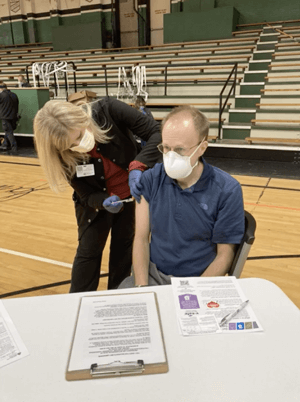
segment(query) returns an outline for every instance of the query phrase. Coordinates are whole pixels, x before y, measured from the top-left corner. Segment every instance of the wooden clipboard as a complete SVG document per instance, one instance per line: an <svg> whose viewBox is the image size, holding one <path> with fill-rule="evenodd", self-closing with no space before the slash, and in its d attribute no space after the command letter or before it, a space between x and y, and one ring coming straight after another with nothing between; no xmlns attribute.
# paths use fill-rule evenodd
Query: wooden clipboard
<svg viewBox="0 0 300 402"><path fill-rule="evenodd" d="M157 297L155 292L138 292L136 293L117 294L90 296L85 296L80 299L76 322L73 334L66 371L66 380L70 381L124 376L155 374L168 372L168 366L158 304ZM78 340L84 318L89 308L89 303L96 303L103 298L115 302L119 300L126 300L126 296L130 300L136 300L137 303L143 301L145 294L150 304L150 311L152 315L152 319L148 321L151 336L153 329L155 336L155 349L159 351L159 362L152 361L148 358L143 356L142 351L137 359L126 359L126 356L120 358L111 355L109 363L107 355L104 364L101 360L101 357L95 358L92 364L87 363L91 356L82 364L82 368L78 368L78 360L77 367L70 366L73 356L78 348ZM105 307L98 306L101 315L101 308L105 310ZM85 304L84 313L81 308ZM91 312L92 306L89 312Z"/></svg>

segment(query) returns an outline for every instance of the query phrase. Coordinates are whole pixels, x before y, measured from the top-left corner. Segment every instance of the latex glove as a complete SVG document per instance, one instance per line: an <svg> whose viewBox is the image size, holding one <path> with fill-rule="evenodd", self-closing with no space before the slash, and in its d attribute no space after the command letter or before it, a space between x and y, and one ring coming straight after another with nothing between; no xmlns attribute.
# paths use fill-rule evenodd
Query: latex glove
<svg viewBox="0 0 300 402"><path fill-rule="evenodd" d="M104 200L103 204L102 204L103 206L108 212L113 213L117 213L122 209L123 205L122 201L115 204L111 204L114 202L116 202L120 200L120 197L113 195Z"/></svg>
<svg viewBox="0 0 300 402"><path fill-rule="evenodd" d="M140 198L141 192L141 186L138 185L140 181L142 175L142 171L136 169L129 172L129 184L131 195L136 199L138 203L140 203L141 197Z"/></svg>

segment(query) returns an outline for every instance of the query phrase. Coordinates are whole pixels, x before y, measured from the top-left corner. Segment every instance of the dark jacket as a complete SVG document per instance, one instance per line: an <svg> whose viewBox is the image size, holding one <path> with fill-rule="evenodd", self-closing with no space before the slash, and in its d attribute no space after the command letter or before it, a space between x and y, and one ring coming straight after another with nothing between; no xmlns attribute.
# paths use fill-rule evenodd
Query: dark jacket
<svg viewBox="0 0 300 402"><path fill-rule="evenodd" d="M161 137L159 124L155 121L148 118L138 111L125 103L109 97L106 97L93 105L93 115L94 119L101 128L111 128L107 134L113 139L107 144L98 144L97 151L128 172L128 168L131 161L136 160L146 164L149 168L153 167L156 163L162 161L161 153L158 151L157 146L161 141ZM76 214L80 238L90 223L97 215L99 210L103 209L102 205L104 200L110 195L106 192L106 185L102 160L95 158L91 158L89 163L94 165L95 175L79 178L73 177L70 184L75 190L73 197L75 201ZM138 136L147 142L147 145L141 150L134 138L133 134Z"/></svg>
<svg viewBox="0 0 300 402"><path fill-rule="evenodd" d="M19 102L17 95L9 90L5 89L0 93L0 119L5 120L15 120L17 117Z"/></svg>
<svg viewBox="0 0 300 402"><path fill-rule="evenodd" d="M148 107L142 106L140 108L140 112L149 117L154 119L154 118L150 110L151 109L146 108Z"/></svg>
<svg viewBox="0 0 300 402"><path fill-rule="evenodd" d="M31 87L31 84L29 82L25 81L21 83L21 87L23 88L24 87ZM17 84L16 87L19 87L19 84Z"/></svg>

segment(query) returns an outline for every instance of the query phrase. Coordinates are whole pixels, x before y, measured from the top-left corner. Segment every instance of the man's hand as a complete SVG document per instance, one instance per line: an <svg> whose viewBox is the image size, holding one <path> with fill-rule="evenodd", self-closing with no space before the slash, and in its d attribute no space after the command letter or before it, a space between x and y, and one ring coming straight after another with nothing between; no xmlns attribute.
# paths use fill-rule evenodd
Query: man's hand
<svg viewBox="0 0 300 402"><path fill-rule="evenodd" d="M129 172L129 184L131 195L135 198L138 203L140 203L141 197L140 198L141 192L141 185L139 185L140 180L142 175L142 171L135 169Z"/></svg>
<svg viewBox="0 0 300 402"><path fill-rule="evenodd" d="M113 195L104 200L103 204L102 204L103 206L108 212L113 213L117 213L122 209L123 205L123 203L122 202L118 202L120 199L120 197Z"/></svg>

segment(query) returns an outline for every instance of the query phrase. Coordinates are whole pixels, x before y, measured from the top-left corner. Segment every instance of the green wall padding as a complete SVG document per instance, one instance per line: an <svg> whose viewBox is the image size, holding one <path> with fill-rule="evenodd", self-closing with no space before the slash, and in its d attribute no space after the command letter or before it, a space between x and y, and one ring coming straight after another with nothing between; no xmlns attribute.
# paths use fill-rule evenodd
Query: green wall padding
<svg viewBox="0 0 300 402"><path fill-rule="evenodd" d="M12 45L13 43L12 32L11 23L2 23L0 26L0 45L6 45L4 46Z"/></svg>
<svg viewBox="0 0 300 402"><path fill-rule="evenodd" d="M183 12L197 12L201 11L202 7L202 1L196 0L188 0L183 3Z"/></svg>
<svg viewBox="0 0 300 402"><path fill-rule="evenodd" d="M23 21L17 21L12 24L13 32L13 38L14 44L22 44L26 42L25 40L24 33Z"/></svg>
<svg viewBox="0 0 300 402"><path fill-rule="evenodd" d="M102 18L103 18L103 14L108 14L107 17L110 24L111 12L106 13L98 12L94 12L92 13L82 13L80 17L79 17L82 24L85 24L95 22L101 22Z"/></svg>
<svg viewBox="0 0 300 402"><path fill-rule="evenodd" d="M164 43L191 41L205 40L227 38L231 37L232 33L235 29L238 18L238 14L234 7L225 7L221 9L214 9L202 12L165 14L164 17Z"/></svg>
<svg viewBox="0 0 300 402"><path fill-rule="evenodd" d="M138 17L139 31L139 46L142 46L146 45L146 37L145 32L146 26L145 22L147 17L146 12L146 8L139 8L139 12L142 16L143 18L139 17L141 16ZM144 21L143 19L144 17Z"/></svg>
<svg viewBox="0 0 300 402"><path fill-rule="evenodd" d="M181 6L180 2L176 3L172 3L171 6L171 13L179 13L181 10Z"/></svg>
<svg viewBox="0 0 300 402"><path fill-rule="evenodd" d="M49 89L26 89L12 88L11 90L18 96L19 100L19 112L22 116L18 126L16 130L13 131L16 133L29 134L33 134L33 121L34 117L37 112L49 99Z"/></svg>
<svg viewBox="0 0 300 402"><path fill-rule="evenodd" d="M52 40L52 21L51 23L52 17L51 19L49 18L50 19L39 20L35 20L35 22L36 42L51 42Z"/></svg>
<svg viewBox="0 0 300 402"><path fill-rule="evenodd" d="M239 19L238 24L247 24L251 23L279 21L291 20L300 19L300 4L299 0L290 0L287 2L280 0L216 0L216 7L232 6L236 8L240 15Z"/></svg>
<svg viewBox="0 0 300 402"><path fill-rule="evenodd" d="M81 22L81 17L79 14L78 16L60 17L60 26L74 26L76 25L78 30L78 26L81 25L82 21Z"/></svg>
<svg viewBox="0 0 300 402"><path fill-rule="evenodd" d="M76 50L85 49L102 48L102 41L101 22L94 22L94 23L75 25L66 26L62 26L56 27L52 29L52 38L53 48L55 51L66 50Z"/></svg>
<svg viewBox="0 0 300 402"><path fill-rule="evenodd" d="M35 43L36 41L36 34L35 21L33 20L29 20L26 25L27 25L28 39L28 43Z"/></svg>
<svg viewBox="0 0 300 402"><path fill-rule="evenodd" d="M217 0L201 0L201 10L204 11L209 10L215 8L215 1Z"/></svg>

